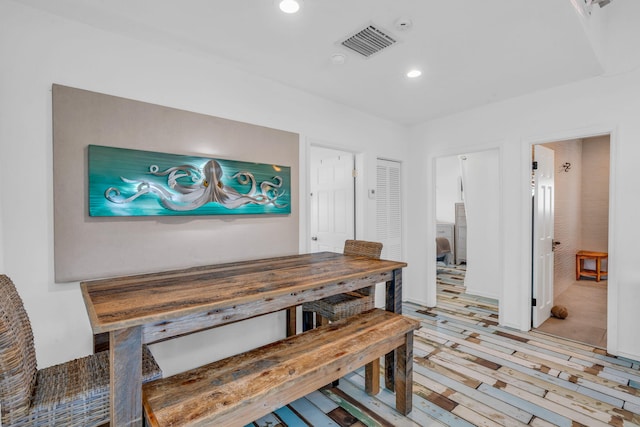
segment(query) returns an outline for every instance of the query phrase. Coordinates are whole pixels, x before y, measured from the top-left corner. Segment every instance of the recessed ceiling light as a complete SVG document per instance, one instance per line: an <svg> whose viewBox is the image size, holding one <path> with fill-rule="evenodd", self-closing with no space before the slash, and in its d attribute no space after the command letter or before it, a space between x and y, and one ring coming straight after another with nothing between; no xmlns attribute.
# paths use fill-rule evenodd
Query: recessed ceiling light
<svg viewBox="0 0 640 427"><path fill-rule="evenodd" d="M408 78L416 78L422 75L422 73L420 70L416 69L412 69L406 74Z"/></svg>
<svg viewBox="0 0 640 427"><path fill-rule="evenodd" d="M300 0L282 0L278 2L278 3L280 10L284 12L285 13L291 14L296 13L299 11L300 7Z"/></svg>

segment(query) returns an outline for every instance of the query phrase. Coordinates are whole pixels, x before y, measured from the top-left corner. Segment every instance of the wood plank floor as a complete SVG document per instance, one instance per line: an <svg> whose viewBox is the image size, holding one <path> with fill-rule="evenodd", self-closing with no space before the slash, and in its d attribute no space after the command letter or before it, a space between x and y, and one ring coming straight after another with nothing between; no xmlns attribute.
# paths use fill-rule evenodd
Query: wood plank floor
<svg viewBox="0 0 640 427"><path fill-rule="evenodd" d="M461 287L443 283L439 288L438 307L429 309L413 304L404 304L404 314L420 320L423 326L414 335L414 410L406 418L394 411L395 396L385 389L375 397L365 395L362 369L341 379L339 387L315 392L251 424L252 427L337 426L625 426L640 425L640 362L612 356L598 348L563 340L536 332L524 333L498 326L497 306L495 300L466 295Z"/></svg>

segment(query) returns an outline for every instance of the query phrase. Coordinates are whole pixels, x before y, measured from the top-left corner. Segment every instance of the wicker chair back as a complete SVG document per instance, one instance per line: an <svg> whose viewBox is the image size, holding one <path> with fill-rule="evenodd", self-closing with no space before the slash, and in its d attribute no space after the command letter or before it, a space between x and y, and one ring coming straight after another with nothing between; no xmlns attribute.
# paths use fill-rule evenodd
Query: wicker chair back
<svg viewBox="0 0 640 427"><path fill-rule="evenodd" d="M365 256L371 258L380 259L383 244L379 242L374 242L359 240L346 240L343 252L346 255L354 255Z"/></svg>
<svg viewBox="0 0 640 427"><path fill-rule="evenodd" d="M5 275L0 275L0 404L3 415L10 412L17 413L28 412L31 402L37 375L37 365L33 335L29 319L24 307L23 302L10 278Z"/></svg>

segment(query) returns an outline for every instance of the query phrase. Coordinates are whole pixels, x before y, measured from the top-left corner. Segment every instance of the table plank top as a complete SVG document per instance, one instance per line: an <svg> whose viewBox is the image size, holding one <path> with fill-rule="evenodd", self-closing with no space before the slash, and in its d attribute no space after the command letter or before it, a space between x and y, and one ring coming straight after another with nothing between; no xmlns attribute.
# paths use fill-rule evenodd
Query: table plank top
<svg viewBox="0 0 640 427"><path fill-rule="evenodd" d="M407 263L324 252L188 268L164 272L127 276L82 282L81 289L94 334L146 324L152 322L174 319L208 310L216 310L254 301L267 300L333 283L360 278L372 274L382 273L405 267Z"/></svg>

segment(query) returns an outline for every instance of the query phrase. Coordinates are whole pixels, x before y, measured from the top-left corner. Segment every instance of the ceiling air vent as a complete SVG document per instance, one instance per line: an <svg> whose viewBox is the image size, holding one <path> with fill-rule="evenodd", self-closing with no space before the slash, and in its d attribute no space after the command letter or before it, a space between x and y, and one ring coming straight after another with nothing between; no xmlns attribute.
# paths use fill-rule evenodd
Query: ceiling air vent
<svg viewBox="0 0 640 427"><path fill-rule="evenodd" d="M378 28L372 25L368 25L367 27L350 36L341 42L342 45L368 58L386 48L396 43L395 39Z"/></svg>

